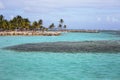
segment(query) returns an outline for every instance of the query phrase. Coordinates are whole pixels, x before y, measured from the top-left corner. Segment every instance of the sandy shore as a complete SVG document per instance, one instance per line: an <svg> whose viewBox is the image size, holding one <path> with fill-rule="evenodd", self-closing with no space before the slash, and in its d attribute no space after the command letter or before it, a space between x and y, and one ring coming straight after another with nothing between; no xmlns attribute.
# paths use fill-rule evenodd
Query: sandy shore
<svg viewBox="0 0 120 80"><path fill-rule="evenodd" d="M0 31L0 36L15 36L19 35L28 36L34 35L45 36L58 36L62 34L60 33L67 32L78 32L91 33L97 33L100 31L94 30L63 30L59 31L43 31L45 32L39 31Z"/></svg>
<svg viewBox="0 0 120 80"><path fill-rule="evenodd" d="M61 34L61 32L59 32L47 31L41 32L43 31L2 31L1 33L0 31L0 36L14 36L12 35L16 36L14 35L20 35L29 36L33 35L46 36L57 36Z"/></svg>

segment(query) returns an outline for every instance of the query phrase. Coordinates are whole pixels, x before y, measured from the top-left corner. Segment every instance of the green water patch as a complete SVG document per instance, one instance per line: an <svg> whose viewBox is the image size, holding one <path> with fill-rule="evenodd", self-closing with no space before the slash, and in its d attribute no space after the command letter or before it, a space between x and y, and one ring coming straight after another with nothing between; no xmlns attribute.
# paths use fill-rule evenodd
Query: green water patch
<svg viewBox="0 0 120 80"><path fill-rule="evenodd" d="M83 52L97 52L102 53L100 52L104 53L108 52L111 53L115 53L113 52L117 53L118 52L119 54L120 50L120 40L113 40L115 41L109 40L105 40L101 41L86 41L70 42L51 42L35 43L30 43L18 45L6 47L2 49L11 50L18 51L29 52L33 51L40 52L40 51L45 52L66 52L70 53Z"/></svg>

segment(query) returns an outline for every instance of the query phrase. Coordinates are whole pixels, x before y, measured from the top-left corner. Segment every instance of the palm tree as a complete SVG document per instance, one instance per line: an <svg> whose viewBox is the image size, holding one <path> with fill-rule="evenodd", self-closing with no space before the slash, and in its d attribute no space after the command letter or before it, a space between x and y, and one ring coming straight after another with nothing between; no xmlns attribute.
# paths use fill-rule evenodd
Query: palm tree
<svg viewBox="0 0 120 80"><path fill-rule="evenodd" d="M8 23L9 27L9 31L10 29L11 31L15 29L15 26L14 26L12 21L10 20Z"/></svg>
<svg viewBox="0 0 120 80"><path fill-rule="evenodd" d="M43 20L41 18L38 22L38 23L40 30L44 27L42 26L43 24Z"/></svg>
<svg viewBox="0 0 120 80"><path fill-rule="evenodd" d="M17 15L16 17L17 19L21 19L23 18L19 15Z"/></svg>
<svg viewBox="0 0 120 80"><path fill-rule="evenodd" d="M4 16L2 15L0 15L0 30L3 30L3 26Z"/></svg>
<svg viewBox="0 0 120 80"><path fill-rule="evenodd" d="M2 29L5 30L9 30L8 20L7 22L7 20L3 20L2 23Z"/></svg>
<svg viewBox="0 0 120 80"><path fill-rule="evenodd" d="M17 27L22 29L23 25L22 24L23 18L22 17L18 15L17 17L16 15L17 23Z"/></svg>
<svg viewBox="0 0 120 80"><path fill-rule="evenodd" d="M65 25L63 27L65 30L67 26Z"/></svg>
<svg viewBox="0 0 120 80"><path fill-rule="evenodd" d="M14 17L11 21L13 25L15 28L16 29L20 28L19 27L18 25L19 25L17 17Z"/></svg>
<svg viewBox="0 0 120 80"><path fill-rule="evenodd" d="M18 15L19 16L14 17L12 20L15 28L18 29L22 29L22 25L23 27L22 22L22 17Z"/></svg>
<svg viewBox="0 0 120 80"><path fill-rule="evenodd" d="M62 28L62 24L59 24L58 27L60 31Z"/></svg>
<svg viewBox="0 0 120 80"><path fill-rule="evenodd" d="M30 29L30 21L26 18L25 17L22 21L22 28L24 28L28 30Z"/></svg>
<svg viewBox="0 0 120 80"><path fill-rule="evenodd" d="M50 28L43 27L43 20L41 19L38 21L34 21L31 25L31 21L30 23L29 19L21 17L20 15L15 16L14 18L8 21L9 20L5 20L3 15L0 15L0 30L17 30L15 29L19 30L17 29L22 30L26 29L29 30L38 30L39 29L45 31L46 30L47 31L49 29L53 30L55 27L54 23L53 23L48 27ZM66 29L66 25L63 26L64 20L62 19L60 19L59 23L58 28L62 29L62 26L65 30Z"/></svg>
<svg viewBox="0 0 120 80"><path fill-rule="evenodd" d="M62 29L62 28L64 21L63 19L60 19L58 27L61 31Z"/></svg>
<svg viewBox="0 0 120 80"><path fill-rule="evenodd" d="M37 22L41 25L43 24L43 20L41 19Z"/></svg>
<svg viewBox="0 0 120 80"><path fill-rule="evenodd" d="M51 30L55 28L55 26L53 22L49 27L50 30L51 28Z"/></svg>
<svg viewBox="0 0 120 80"><path fill-rule="evenodd" d="M34 21L32 25L34 28L34 30L37 30L38 26L38 25L37 21Z"/></svg>
<svg viewBox="0 0 120 80"><path fill-rule="evenodd" d="M3 21L4 20L4 16L2 15L0 15L0 21Z"/></svg>
<svg viewBox="0 0 120 80"><path fill-rule="evenodd" d="M64 20L62 19L60 19L60 24L63 24L64 22Z"/></svg>

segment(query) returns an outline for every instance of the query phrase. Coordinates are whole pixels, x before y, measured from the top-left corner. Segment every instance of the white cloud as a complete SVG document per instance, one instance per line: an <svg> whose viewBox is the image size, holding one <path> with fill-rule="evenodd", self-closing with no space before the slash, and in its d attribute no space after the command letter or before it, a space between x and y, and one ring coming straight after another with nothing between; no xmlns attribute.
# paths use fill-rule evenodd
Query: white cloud
<svg viewBox="0 0 120 80"><path fill-rule="evenodd" d="M33 6L40 7L55 8L62 8L60 7L68 8L73 7L71 8L75 7L79 7L77 8L84 7L120 7L120 3L119 5L120 1L120 0L103 0L105 1L101 0L25 0L25 5L33 7Z"/></svg>
<svg viewBox="0 0 120 80"><path fill-rule="evenodd" d="M48 12L54 10L58 10L70 8L79 8L77 9L84 8L113 8L120 7L120 0L103 0L105 1L101 0L27 0L23 1L24 3L24 9L28 11L33 11L34 9L34 12L40 12L38 11L43 12Z"/></svg>
<svg viewBox="0 0 120 80"><path fill-rule="evenodd" d="M9 8L15 8L24 9L25 11L40 12L47 12L55 10L58 10L70 8L79 8L77 9L82 8L109 8L118 7L119 9L120 5L120 0L4 0L4 2L8 9Z"/></svg>
<svg viewBox="0 0 120 80"><path fill-rule="evenodd" d="M4 9L5 7L1 1L0 2L0 9Z"/></svg>
<svg viewBox="0 0 120 80"><path fill-rule="evenodd" d="M7 7L12 7L14 8L19 7L24 8L22 7L26 8L24 7L30 7L31 9L35 8L34 9L38 7L39 9L44 8L44 9L55 8L81 8L86 7L84 8L88 7L87 8L91 7L94 8L98 8L105 7L103 8L108 7L120 7L120 0L103 0L105 1L101 0L4 0L5 4L9 6Z"/></svg>

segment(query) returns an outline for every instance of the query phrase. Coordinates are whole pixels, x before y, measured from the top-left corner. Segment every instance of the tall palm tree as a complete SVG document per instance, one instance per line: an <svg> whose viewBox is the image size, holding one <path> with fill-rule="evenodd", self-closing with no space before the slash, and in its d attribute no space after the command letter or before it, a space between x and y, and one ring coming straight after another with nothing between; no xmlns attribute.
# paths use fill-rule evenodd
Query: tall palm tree
<svg viewBox="0 0 120 80"><path fill-rule="evenodd" d="M60 31L61 29L62 31L62 28L64 21L63 19L60 19L58 27Z"/></svg>
<svg viewBox="0 0 120 80"><path fill-rule="evenodd" d="M14 17L11 21L13 25L15 28L16 29L18 29L19 28L18 23L18 21L16 17Z"/></svg>
<svg viewBox="0 0 120 80"><path fill-rule="evenodd" d="M3 21L4 20L4 16L2 15L0 15L0 21Z"/></svg>
<svg viewBox="0 0 120 80"><path fill-rule="evenodd" d="M60 31L62 28L62 24L59 24L58 27Z"/></svg>
<svg viewBox="0 0 120 80"><path fill-rule="evenodd" d="M13 21L11 20L8 22L9 26L9 30L13 31L15 28L14 24L13 26Z"/></svg>
<svg viewBox="0 0 120 80"><path fill-rule="evenodd" d="M18 23L17 27L20 29L24 28L23 27L22 22L23 22L23 18L22 17L18 15L17 17L16 15L17 21L17 25Z"/></svg>
<svg viewBox="0 0 120 80"><path fill-rule="evenodd" d="M5 30L9 30L8 20L7 22L7 20L3 20L2 23L2 29Z"/></svg>
<svg viewBox="0 0 120 80"><path fill-rule="evenodd" d="M37 30L38 26L38 25L37 21L34 21L32 25L34 28L34 30Z"/></svg>
<svg viewBox="0 0 120 80"><path fill-rule="evenodd" d="M43 20L41 18L38 22L38 23L40 30L43 28Z"/></svg>
<svg viewBox="0 0 120 80"><path fill-rule="evenodd" d="M2 15L0 15L0 30L3 30L3 26L4 16Z"/></svg>
<svg viewBox="0 0 120 80"><path fill-rule="evenodd" d="M30 21L26 18L25 17L22 21L22 27L28 30L30 29Z"/></svg>
<svg viewBox="0 0 120 80"><path fill-rule="evenodd" d="M64 20L62 19L60 19L60 24L63 24L64 22Z"/></svg>
<svg viewBox="0 0 120 80"><path fill-rule="evenodd" d="M43 24L43 20L41 19L37 22L41 25Z"/></svg>

